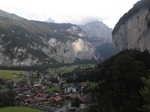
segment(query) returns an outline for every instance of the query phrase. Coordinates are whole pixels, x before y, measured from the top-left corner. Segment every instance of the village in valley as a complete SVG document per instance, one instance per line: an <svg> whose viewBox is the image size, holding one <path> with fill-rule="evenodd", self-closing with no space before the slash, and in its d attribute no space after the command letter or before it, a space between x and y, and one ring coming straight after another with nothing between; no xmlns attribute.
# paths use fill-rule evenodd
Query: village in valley
<svg viewBox="0 0 150 112"><path fill-rule="evenodd" d="M57 75L54 77L49 78L48 75L40 75L43 77L40 77L37 81L37 78L30 77L34 75L31 72L27 72L24 76L22 74L22 77L24 77L25 80L14 81L6 79L0 78L0 85L10 85L14 92L15 90L16 97L15 95L16 105L20 106L24 106L41 109L42 110L50 112L77 112L86 109L87 106L90 105L90 100L91 100L90 96L87 91L88 91L90 83L88 82L69 82L69 83L63 78L59 75L60 76ZM15 75L15 77L20 77L19 75ZM33 75L29 75L29 73L31 74ZM35 72L34 74L35 77Z"/></svg>

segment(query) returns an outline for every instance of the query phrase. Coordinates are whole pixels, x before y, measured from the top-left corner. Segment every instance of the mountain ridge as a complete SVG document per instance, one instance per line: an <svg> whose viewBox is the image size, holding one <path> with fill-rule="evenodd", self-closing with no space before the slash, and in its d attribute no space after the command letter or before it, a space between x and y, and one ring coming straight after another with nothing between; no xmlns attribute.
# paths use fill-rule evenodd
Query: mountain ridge
<svg viewBox="0 0 150 112"><path fill-rule="evenodd" d="M83 31L83 30L80 26L68 23L64 23L60 24L56 23L50 23L39 21L32 20L28 20L24 18L22 18L14 14L8 13L4 11L0 11L0 61L0 65L15 65L13 66L21 65L19 66L25 65L23 66L35 65L44 63L53 64L68 64L76 62L79 60L78 62L85 60L89 60L89 61L93 62L93 60L96 60L96 52L95 54L96 49L93 45L87 38L88 37L87 32Z"/></svg>

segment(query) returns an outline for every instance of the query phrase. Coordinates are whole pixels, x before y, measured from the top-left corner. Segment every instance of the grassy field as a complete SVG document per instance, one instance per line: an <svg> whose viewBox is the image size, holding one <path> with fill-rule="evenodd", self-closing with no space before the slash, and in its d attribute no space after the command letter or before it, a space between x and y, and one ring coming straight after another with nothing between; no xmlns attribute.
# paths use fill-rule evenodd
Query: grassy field
<svg viewBox="0 0 150 112"><path fill-rule="evenodd" d="M63 73L61 74L71 72L77 68L79 68L79 67L83 69L88 68L95 67L95 64L82 64L78 65L66 66L65 66L57 68L50 68L49 71L51 73L55 73L53 74L58 73Z"/></svg>
<svg viewBox="0 0 150 112"><path fill-rule="evenodd" d="M26 107L6 107L4 108L0 108L0 112L45 112L40 110L39 110Z"/></svg>
<svg viewBox="0 0 150 112"><path fill-rule="evenodd" d="M75 65L69 66L65 66L57 68L49 68L48 72L52 75L56 76L56 74L61 74L71 72L76 69L80 67L81 68L87 68L96 66L93 64L82 64L80 65ZM26 71L16 70L0 70L0 78L11 80L16 81L14 82L22 80L23 78L21 75L26 73Z"/></svg>
<svg viewBox="0 0 150 112"><path fill-rule="evenodd" d="M0 70L0 78L11 80L16 81L22 80L22 79L19 75L23 74L26 72L24 71L10 70Z"/></svg>

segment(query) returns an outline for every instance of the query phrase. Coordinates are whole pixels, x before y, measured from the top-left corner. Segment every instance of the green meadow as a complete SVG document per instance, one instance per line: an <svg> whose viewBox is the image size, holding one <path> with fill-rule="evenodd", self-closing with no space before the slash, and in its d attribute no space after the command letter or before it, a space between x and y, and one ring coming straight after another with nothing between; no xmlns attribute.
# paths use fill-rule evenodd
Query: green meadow
<svg viewBox="0 0 150 112"><path fill-rule="evenodd" d="M26 107L6 107L4 108L0 108L0 112L45 112L37 109L34 109Z"/></svg>
<svg viewBox="0 0 150 112"><path fill-rule="evenodd" d="M21 76L19 76L25 74L25 71L13 70L0 70L0 78L6 79L9 80L18 81L22 80Z"/></svg>

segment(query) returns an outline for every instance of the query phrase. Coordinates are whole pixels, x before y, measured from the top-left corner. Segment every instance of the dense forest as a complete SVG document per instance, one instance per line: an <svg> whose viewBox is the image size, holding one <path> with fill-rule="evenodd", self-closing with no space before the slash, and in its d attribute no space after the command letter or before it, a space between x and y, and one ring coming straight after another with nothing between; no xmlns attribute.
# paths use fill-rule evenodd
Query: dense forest
<svg viewBox="0 0 150 112"><path fill-rule="evenodd" d="M107 60L104 62L99 64L94 68L89 69L85 70L77 70L72 73L73 75L67 80L70 81L72 80L76 82L83 81L88 81L96 84L97 85L90 89L90 91L93 101L93 105L89 108L88 112L128 112L146 112L150 111L150 102L149 98L150 94L150 74L149 76L150 70L150 55L148 51L140 52L141 51L131 50L125 50L127 51L123 51Z"/></svg>

